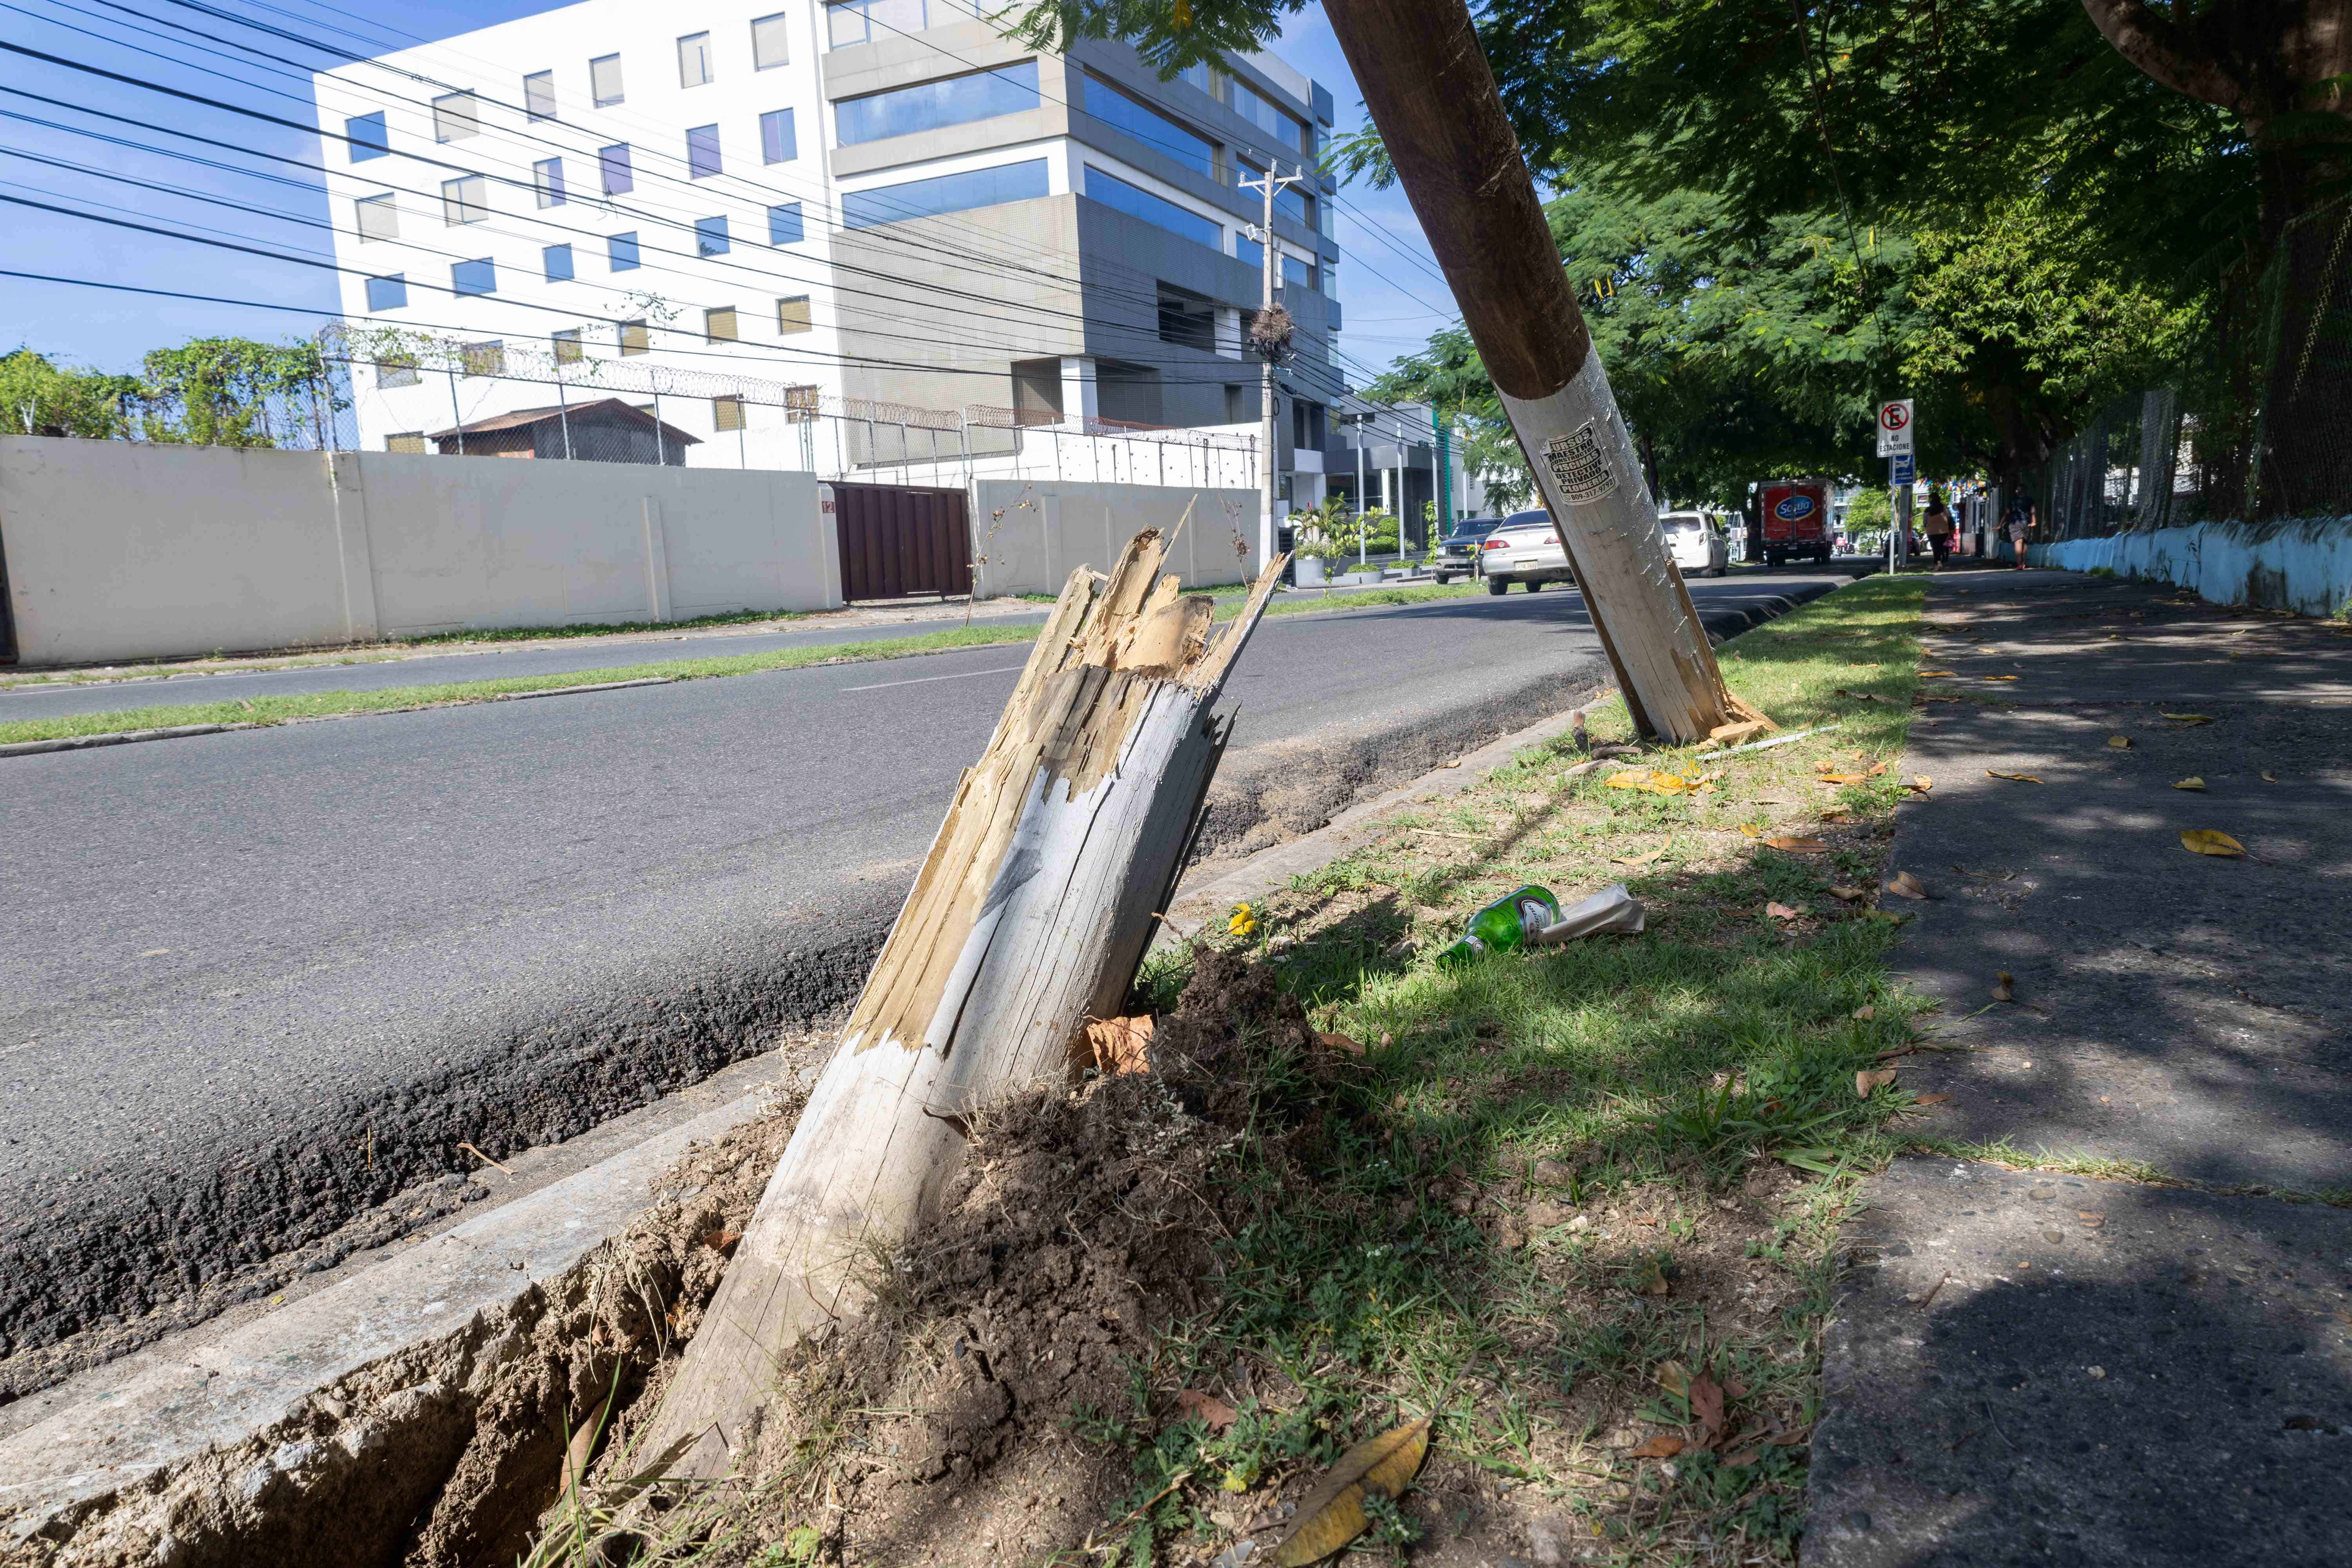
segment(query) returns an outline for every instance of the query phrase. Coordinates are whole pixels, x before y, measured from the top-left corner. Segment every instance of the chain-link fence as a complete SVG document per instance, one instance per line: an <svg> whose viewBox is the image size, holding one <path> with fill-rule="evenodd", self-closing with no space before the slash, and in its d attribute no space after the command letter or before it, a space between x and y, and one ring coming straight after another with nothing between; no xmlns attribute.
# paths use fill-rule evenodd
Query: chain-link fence
<svg viewBox="0 0 2352 1568"><path fill-rule="evenodd" d="M2268 263L2253 279L2224 279L2209 328L2164 386L2113 399L2030 480L2027 494L2038 500L2047 538L2063 540L2217 521L2327 517L2352 514L2352 197L2322 207L2288 226Z"/></svg>
<svg viewBox="0 0 2352 1568"><path fill-rule="evenodd" d="M420 453L799 470L826 479L938 486L995 479L1251 489L1259 483L1257 440L1249 436L1053 416L978 404L949 410L829 395L815 385L790 384L635 357L625 335L620 357L594 357L562 336L549 343L459 340L335 323L319 336L331 383L328 445Z"/></svg>

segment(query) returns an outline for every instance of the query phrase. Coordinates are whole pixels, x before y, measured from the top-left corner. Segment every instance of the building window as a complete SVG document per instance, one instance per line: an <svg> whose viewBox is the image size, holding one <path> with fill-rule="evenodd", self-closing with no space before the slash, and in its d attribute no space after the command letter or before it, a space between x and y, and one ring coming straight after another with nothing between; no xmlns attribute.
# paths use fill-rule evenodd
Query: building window
<svg viewBox="0 0 2352 1568"><path fill-rule="evenodd" d="M610 196L633 191L634 184L630 147L625 143L617 143L600 148L598 155L601 184L604 194Z"/></svg>
<svg viewBox="0 0 2352 1568"><path fill-rule="evenodd" d="M385 439L385 451L392 453L401 453L415 455L427 455L425 437L422 432L389 433Z"/></svg>
<svg viewBox="0 0 2352 1568"><path fill-rule="evenodd" d="M637 268L640 264L638 237L633 232L607 237L609 270L615 272Z"/></svg>
<svg viewBox="0 0 2352 1568"><path fill-rule="evenodd" d="M1296 150L1314 156L1314 141L1306 122L1284 110L1243 80L1234 79L1230 82L1230 104L1242 118L1270 134L1284 150Z"/></svg>
<svg viewBox="0 0 2352 1568"><path fill-rule="evenodd" d="M581 329L558 330L551 335L554 363L560 365L578 363L583 360L583 332Z"/></svg>
<svg viewBox="0 0 2352 1568"><path fill-rule="evenodd" d="M1285 285L1298 287L1312 290L1318 288L1318 275L1314 264L1286 254L1282 258L1282 280Z"/></svg>
<svg viewBox="0 0 2352 1568"><path fill-rule="evenodd" d="M797 148L794 111L788 108L762 113L760 118L761 150L763 162L771 164L797 159Z"/></svg>
<svg viewBox="0 0 2352 1568"><path fill-rule="evenodd" d="M488 258L454 263L452 267L452 288L455 294L461 296L492 294L496 289L494 261Z"/></svg>
<svg viewBox="0 0 2352 1568"><path fill-rule="evenodd" d="M544 247L542 252L545 279L550 281L571 280L575 277L573 249L569 242Z"/></svg>
<svg viewBox="0 0 2352 1568"><path fill-rule="evenodd" d="M442 187L445 224L451 226L464 226L485 221L488 215L485 182L482 176L469 175L443 182Z"/></svg>
<svg viewBox="0 0 2352 1568"><path fill-rule="evenodd" d="M404 308L407 303L404 275L396 274L366 279L366 298L368 310L377 311Z"/></svg>
<svg viewBox="0 0 2352 1568"><path fill-rule="evenodd" d="M1213 300L1164 281L1158 282L1158 335L1162 342L1214 353L1216 345L1216 306Z"/></svg>
<svg viewBox="0 0 2352 1568"><path fill-rule="evenodd" d="M608 107L625 102L621 58L617 53L593 58L590 62L592 99L595 108Z"/></svg>
<svg viewBox="0 0 2352 1568"><path fill-rule="evenodd" d="M789 61L786 14L777 14L753 19L751 24L752 48L755 69L765 70L786 65Z"/></svg>
<svg viewBox="0 0 2352 1568"><path fill-rule="evenodd" d="M567 193L562 157L536 161L533 164L535 199L538 207L543 209L566 204Z"/></svg>
<svg viewBox="0 0 2352 1568"><path fill-rule="evenodd" d="M740 338L736 308L732 306L705 310L706 342L713 343L738 342Z"/></svg>
<svg viewBox="0 0 2352 1568"><path fill-rule="evenodd" d="M461 374L468 377L502 375L505 370L502 341L491 340L460 345Z"/></svg>
<svg viewBox="0 0 2352 1568"><path fill-rule="evenodd" d="M695 223L697 255L706 258L725 254L730 249L728 219L722 216L698 219Z"/></svg>
<svg viewBox="0 0 2352 1568"><path fill-rule="evenodd" d="M1237 233L1234 237L1234 256L1250 267L1253 271L1262 271L1265 264L1265 253L1263 245Z"/></svg>
<svg viewBox="0 0 2352 1568"><path fill-rule="evenodd" d="M1213 180L1218 176L1218 144L1195 133L1183 124L1133 98L1106 79L1089 73L1085 80L1083 108L1087 113Z"/></svg>
<svg viewBox="0 0 2352 1568"><path fill-rule="evenodd" d="M649 328L645 320L624 321L618 324L618 346L621 356L629 357L645 354L649 351Z"/></svg>
<svg viewBox="0 0 2352 1568"><path fill-rule="evenodd" d="M471 137L480 130L478 101L471 91L459 91L436 97L431 103L435 138L437 142L448 142Z"/></svg>
<svg viewBox="0 0 2352 1568"><path fill-rule="evenodd" d="M419 368L414 357L399 356L377 362L375 384L380 390L417 385L421 379Z"/></svg>
<svg viewBox="0 0 2352 1568"><path fill-rule="evenodd" d="M387 193L373 196L354 201L357 235L362 242L397 239L398 234L394 194Z"/></svg>
<svg viewBox="0 0 2352 1568"><path fill-rule="evenodd" d="M709 32L702 32L677 37L677 46L680 87L688 89L708 84L714 79Z"/></svg>
<svg viewBox="0 0 2352 1568"><path fill-rule="evenodd" d="M782 335L803 333L813 330L811 299L808 295L779 299L777 302L777 331Z"/></svg>
<svg viewBox="0 0 2352 1568"><path fill-rule="evenodd" d="M714 124L688 129L687 138L690 177L696 179L716 176L722 173L719 127Z"/></svg>
<svg viewBox="0 0 2352 1568"><path fill-rule="evenodd" d="M738 395L722 395L713 398L714 430L720 433L743 430L746 425L744 403Z"/></svg>
<svg viewBox="0 0 2352 1568"><path fill-rule="evenodd" d="M1050 191L1047 163L1041 158L844 194L841 200L844 226L854 229L1046 196Z"/></svg>
<svg viewBox="0 0 2352 1568"><path fill-rule="evenodd" d="M773 246L802 243L805 237L802 203L787 203L770 206L768 210L769 243Z"/></svg>
<svg viewBox="0 0 2352 1568"><path fill-rule="evenodd" d="M390 151L384 113L378 112L345 120L345 130L349 162L355 163L386 155Z"/></svg>
<svg viewBox="0 0 2352 1568"><path fill-rule="evenodd" d="M831 0L827 6L828 47L836 47L870 41L879 41L974 18L981 14L972 0Z"/></svg>
<svg viewBox="0 0 2352 1568"><path fill-rule="evenodd" d="M1221 249L1223 234L1223 225L1088 164L1084 169L1084 195L1213 249Z"/></svg>
<svg viewBox="0 0 2352 1568"><path fill-rule="evenodd" d="M1040 103L1037 61L1031 59L992 70L976 72L843 100L836 105L836 134L840 145L853 145L1034 110Z"/></svg>
<svg viewBox="0 0 2352 1568"><path fill-rule="evenodd" d="M534 121L553 120L557 113L552 71L541 71L526 75L523 79L526 111L528 119Z"/></svg>

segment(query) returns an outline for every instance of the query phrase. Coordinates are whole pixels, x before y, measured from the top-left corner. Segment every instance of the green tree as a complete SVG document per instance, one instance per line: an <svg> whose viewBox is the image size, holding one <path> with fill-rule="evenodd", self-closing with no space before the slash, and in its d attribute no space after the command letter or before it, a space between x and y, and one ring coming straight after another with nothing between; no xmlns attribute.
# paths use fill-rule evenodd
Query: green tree
<svg viewBox="0 0 2352 1568"><path fill-rule="evenodd" d="M61 367L44 356L24 347L0 357L0 428L10 434L118 439L131 435L141 401L141 386L136 378Z"/></svg>
<svg viewBox="0 0 2352 1568"><path fill-rule="evenodd" d="M142 363L145 406L142 433L147 439L161 442L244 447L285 445L308 433L314 439L324 437L323 424L346 404L338 395L324 359L315 343L268 344L240 338L201 338L176 348L149 351Z"/></svg>

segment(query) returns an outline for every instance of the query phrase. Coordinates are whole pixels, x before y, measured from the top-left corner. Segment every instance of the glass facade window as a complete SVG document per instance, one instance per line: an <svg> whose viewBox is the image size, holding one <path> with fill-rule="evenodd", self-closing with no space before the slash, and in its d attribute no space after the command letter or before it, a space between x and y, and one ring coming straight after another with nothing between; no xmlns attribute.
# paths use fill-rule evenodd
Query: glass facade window
<svg viewBox="0 0 2352 1568"><path fill-rule="evenodd" d="M1255 270L1263 270L1265 259L1263 245L1240 234L1235 235L1234 255Z"/></svg>
<svg viewBox="0 0 2352 1568"><path fill-rule="evenodd" d="M404 308L407 302L404 275L395 274L366 279L367 307L372 312Z"/></svg>
<svg viewBox="0 0 2352 1568"><path fill-rule="evenodd" d="M735 342L740 339L736 309L730 306L706 310L706 342Z"/></svg>
<svg viewBox="0 0 2352 1568"><path fill-rule="evenodd" d="M603 193L608 196L630 192L635 187L630 147L625 142L601 147L598 153L599 169Z"/></svg>
<svg viewBox="0 0 2352 1568"><path fill-rule="evenodd" d="M1318 289L1318 273L1314 265L1286 254L1281 262L1282 281L1285 285L1300 287L1312 290Z"/></svg>
<svg viewBox="0 0 2352 1568"><path fill-rule="evenodd" d="M489 376L502 374L505 369L502 341L494 340L463 344L460 348L461 370L466 376Z"/></svg>
<svg viewBox="0 0 2352 1568"><path fill-rule="evenodd" d="M556 117L557 110L552 71L541 71L526 75L523 79L526 112L529 120L535 121L551 120Z"/></svg>
<svg viewBox="0 0 2352 1568"><path fill-rule="evenodd" d="M1314 141L1306 122L1285 110L1246 83L1236 79L1229 83L1231 105L1240 116L1275 138L1280 147L1313 154Z"/></svg>
<svg viewBox="0 0 2352 1568"><path fill-rule="evenodd" d="M1085 112L1213 180L1217 175L1217 144L1198 135L1180 122L1141 103L1102 78L1090 75L1086 79L1084 105Z"/></svg>
<svg viewBox="0 0 2352 1568"><path fill-rule="evenodd" d="M996 69L940 79L844 100L836 105L836 131L840 144L853 145L1016 113L1039 107L1038 63L1033 58Z"/></svg>
<svg viewBox="0 0 2352 1568"><path fill-rule="evenodd" d="M1202 216L1089 164L1084 170L1084 195L1213 250L1222 248L1223 227L1217 220Z"/></svg>
<svg viewBox="0 0 2352 1568"><path fill-rule="evenodd" d="M362 242L391 240L398 238L397 222L394 194L387 193L354 201L356 232Z"/></svg>
<svg viewBox="0 0 2352 1568"><path fill-rule="evenodd" d="M471 137L480 130L478 100L468 90L437 96L431 101L434 132L436 142L448 142Z"/></svg>
<svg viewBox="0 0 2352 1568"><path fill-rule="evenodd" d="M463 296L492 294L496 291L495 265L489 258L454 263L452 267L452 288L455 294Z"/></svg>
<svg viewBox="0 0 2352 1568"><path fill-rule="evenodd" d="M421 380L419 367L413 358L394 358L377 363L375 384L380 388L397 388L419 384Z"/></svg>
<svg viewBox="0 0 2352 1568"><path fill-rule="evenodd" d="M559 364L581 363L584 356L583 331L577 328L560 330L551 334L551 345L554 361Z"/></svg>
<svg viewBox="0 0 2352 1568"><path fill-rule="evenodd" d="M650 338L648 323L643 320L623 321L618 324L618 349L623 357L631 357L649 353Z"/></svg>
<svg viewBox="0 0 2352 1568"><path fill-rule="evenodd" d="M714 431L720 433L740 431L745 428L745 405L741 398L736 395L722 395L713 399Z"/></svg>
<svg viewBox="0 0 2352 1568"><path fill-rule="evenodd" d="M707 31L679 37L677 42L680 84L682 88L691 88L709 83L713 79L709 36Z"/></svg>
<svg viewBox="0 0 2352 1568"><path fill-rule="evenodd" d="M853 229L1040 197L1050 194L1048 164L1041 158L844 194L841 199L844 226Z"/></svg>
<svg viewBox="0 0 2352 1568"><path fill-rule="evenodd" d="M688 129L687 138L690 178L699 179L716 176L722 173L719 127L712 124Z"/></svg>
<svg viewBox="0 0 2352 1568"><path fill-rule="evenodd" d="M753 19L751 24L753 59L755 70L766 70L789 64L788 14L776 14Z"/></svg>
<svg viewBox="0 0 2352 1568"><path fill-rule="evenodd" d="M797 144L794 111L788 108L761 113L760 120L762 162L771 164L797 159Z"/></svg>
<svg viewBox="0 0 2352 1568"><path fill-rule="evenodd" d="M926 0L840 0L826 6L829 46L833 47L879 40L922 31L932 23L926 16ZM967 8L933 1L932 8L939 12L941 24L971 15Z"/></svg>
<svg viewBox="0 0 2352 1568"><path fill-rule="evenodd" d="M813 328L811 298L806 295L778 299L777 329L781 335L791 335L811 331Z"/></svg>
<svg viewBox="0 0 2352 1568"><path fill-rule="evenodd" d="M591 59L590 64L593 103L599 108L615 105L625 101L621 58L617 53Z"/></svg>
<svg viewBox="0 0 2352 1568"><path fill-rule="evenodd" d="M378 112L345 120L349 162L355 163L387 155L390 150L384 113Z"/></svg>
<svg viewBox="0 0 2352 1568"><path fill-rule="evenodd" d="M562 160L559 157L539 161L533 164L535 195L538 206L542 209L565 205L567 198Z"/></svg>
<svg viewBox="0 0 2352 1568"><path fill-rule="evenodd" d="M1194 87L1214 100L1221 102L1227 101L1226 83L1228 79L1223 72L1203 62L1195 64L1179 72L1177 79Z"/></svg>
<svg viewBox="0 0 2352 1568"><path fill-rule="evenodd" d="M488 215L485 179L480 175L468 175L445 181L442 185L445 224L450 227L484 222Z"/></svg>
<svg viewBox="0 0 2352 1568"><path fill-rule="evenodd" d="M640 266L638 236L633 232L610 236L607 240L609 270L615 272L635 269Z"/></svg>
<svg viewBox="0 0 2352 1568"><path fill-rule="evenodd" d="M549 281L570 280L575 277L573 250L570 243L562 243L543 247L542 254L544 278Z"/></svg>
<svg viewBox="0 0 2352 1568"><path fill-rule="evenodd" d="M806 238L802 203L788 203L772 205L768 209L769 244L775 246L801 243Z"/></svg>
<svg viewBox="0 0 2352 1568"><path fill-rule="evenodd" d="M695 220L697 255L706 258L725 254L731 248L728 219L722 216Z"/></svg>

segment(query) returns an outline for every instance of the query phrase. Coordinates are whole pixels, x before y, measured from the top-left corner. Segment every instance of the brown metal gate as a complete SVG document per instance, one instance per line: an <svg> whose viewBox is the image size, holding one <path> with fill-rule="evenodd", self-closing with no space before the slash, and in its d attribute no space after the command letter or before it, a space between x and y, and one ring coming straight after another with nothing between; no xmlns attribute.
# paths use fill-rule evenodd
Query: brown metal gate
<svg viewBox="0 0 2352 1568"><path fill-rule="evenodd" d="M964 490L838 483L833 485L845 599L851 600L893 598L926 595L961 595L970 594L971 583L971 541Z"/></svg>

